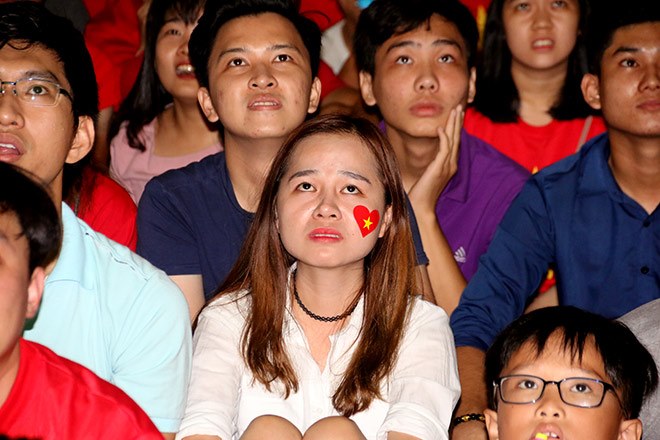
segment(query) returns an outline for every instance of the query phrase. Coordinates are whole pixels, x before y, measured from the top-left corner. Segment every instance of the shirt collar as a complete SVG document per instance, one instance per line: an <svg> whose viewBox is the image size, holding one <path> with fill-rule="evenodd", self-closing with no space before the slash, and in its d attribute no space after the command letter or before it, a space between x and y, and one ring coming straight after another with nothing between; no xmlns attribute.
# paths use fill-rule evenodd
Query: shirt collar
<svg viewBox="0 0 660 440"><path fill-rule="evenodd" d="M640 216L644 218L648 215L639 204L627 195L621 190L612 173L609 163L611 152L610 142L606 132L593 139L583 146L579 154L581 159L579 171L578 194L585 196L604 194L608 194L612 200L626 207L628 212L636 216Z"/></svg>
<svg viewBox="0 0 660 440"><path fill-rule="evenodd" d="M83 283L85 287L89 288L88 283L90 277L85 277L85 270L86 252L81 224L76 216L66 203L62 202L61 210L62 214L63 238L61 250L54 268L48 278L47 283L51 283L55 281L74 281Z"/></svg>

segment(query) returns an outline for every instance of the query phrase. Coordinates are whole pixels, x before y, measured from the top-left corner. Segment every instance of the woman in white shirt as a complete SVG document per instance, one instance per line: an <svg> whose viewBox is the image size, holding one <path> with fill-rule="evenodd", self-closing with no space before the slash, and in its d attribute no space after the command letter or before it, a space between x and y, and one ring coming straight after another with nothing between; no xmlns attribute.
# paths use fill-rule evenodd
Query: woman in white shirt
<svg viewBox="0 0 660 440"><path fill-rule="evenodd" d="M196 330L192 378L184 420L177 438L250 439L274 438L281 439L446 439L452 411L460 393L452 335L445 312L415 295L415 257L407 215L407 206L393 151L379 129L365 120L338 115L314 119L295 131L281 149L268 176L257 213L237 263L217 297L201 313ZM459 139L452 134L444 143Z"/></svg>

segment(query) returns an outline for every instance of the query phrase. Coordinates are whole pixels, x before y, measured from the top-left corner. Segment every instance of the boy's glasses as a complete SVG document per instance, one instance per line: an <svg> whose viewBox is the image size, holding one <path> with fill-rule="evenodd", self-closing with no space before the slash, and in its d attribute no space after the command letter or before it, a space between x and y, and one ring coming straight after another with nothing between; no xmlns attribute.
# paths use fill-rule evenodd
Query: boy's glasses
<svg viewBox="0 0 660 440"><path fill-rule="evenodd" d="M21 101L29 103L36 106L52 106L57 105L60 95L65 95L72 101L71 94L56 83L49 80L34 78L24 78L16 81L0 81L0 94L5 96L9 86L12 86L13 94L18 97Z"/></svg>
<svg viewBox="0 0 660 440"><path fill-rule="evenodd" d="M559 381L547 381L539 377L528 375L511 375L498 378L493 383L494 387L499 390L499 395L502 402L513 404L527 404L537 402L543 395L546 385L553 384L557 386L561 400L568 405L584 408L593 408L601 405L608 390L612 391L617 396L614 387L610 384L596 379L577 377L566 378Z"/></svg>

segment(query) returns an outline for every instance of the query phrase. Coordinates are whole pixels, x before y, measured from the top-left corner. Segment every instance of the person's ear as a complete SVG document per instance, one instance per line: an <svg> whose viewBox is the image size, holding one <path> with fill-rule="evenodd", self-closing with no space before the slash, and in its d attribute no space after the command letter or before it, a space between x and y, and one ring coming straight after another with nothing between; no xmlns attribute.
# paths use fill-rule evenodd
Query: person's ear
<svg viewBox="0 0 660 440"><path fill-rule="evenodd" d="M383 237L390 226L392 221L392 209L391 205L387 206L382 216L381 224L378 236L378 238L382 238Z"/></svg>
<svg viewBox="0 0 660 440"><path fill-rule="evenodd" d="M41 267L37 267L33 272L30 278L30 282L28 286L28 297L26 313L26 318L29 319L34 317L38 311L44 289L45 279L45 270Z"/></svg>
<svg viewBox="0 0 660 440"><path fill-rule="evenodd" d="M499 440L498 424L497 419L497 412L489 409L484 410L485 422L488 434L489 440Z"/></svg>
<svg viewBox="0 0 660 440"><path fill-rule="evenodd" d="M209 122L214 123L218 121L219 117L214 107L211 99L209 90L205 87L199 87L197 96L200 106L202 110Z"/></svg>
<svg viewBox="0 0 660 440"><path fill-rule="evenodd" d="M307 112L310 114L315 112L319 106L321 94L322 86L320 79L317 77L315 77L312 83L310 93L310 97L309 104Z"/></svg>
<svg viewBox="0 0 660 440"><path fill-rule="evenodd" d="M93 146L95 134L94 123L90 116L80 116L78 119L78 126L71 145L65 160L66 163L71 164L76 163L85 157L89 153Z"/></svg>
<svg viewBox="0 0 660 440"><path fill-rule="evenodd" d="M468 104L472 103L476 94L476 67L470 68L468 87L468 98L467 102Z"/></svg>
<svg viewBox="0 0 660 440"><path fill-rule="evenodd" d="M631 419L629 420L623 420L620 424L618 440L640 440L642 436L643 428L642 423L640 419Z"/></svg>
<svg viewBox="0 0 660 440"><path fill-rule="evenodd" d="M597 110L601 110L600 85L599 77L593 74L588 73L583 76L581 84L581 89L585 100L589 106Z"/></svg>
<svg viewBox="0 0 660 440"><path fill-rule="evenodd" d="M373 92L373 78L371 74L364 71L359 71L359 82L361 94L364 101L368 106L373 106L377 104L376 99Z"/></svg>

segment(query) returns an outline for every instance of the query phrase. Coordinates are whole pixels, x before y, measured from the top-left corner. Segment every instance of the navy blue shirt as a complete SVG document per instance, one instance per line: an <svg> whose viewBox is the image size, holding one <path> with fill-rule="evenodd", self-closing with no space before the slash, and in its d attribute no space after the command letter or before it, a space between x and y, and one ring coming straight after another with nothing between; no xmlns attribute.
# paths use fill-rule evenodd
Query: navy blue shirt
<svg viewBox="0 0 660 440"><path fill-rule="evenodd" d="M555 266L560 305L572 305L611 318L616 318L641 305L660 297L660 216L658 208L650 215L636 202L620 190L608 165L610 153L607 133L590 140L580 152L544 169L529 180L504 217L485 255L481 258L478 270L464 291L459 305L450 318L457 346L471 346L486 350L499 331L523 313L524 308L540 284L549 265Z"/></svg>
<svg viewBox="0 0 660 440"><path fill-rule="evenodd" d="M138 207L138 239L137 252L169 275L183 275L202 274L205 299L210 299L216 292L236 261L254 215L239 205L228 173L224 151L177 170L172 170L154 178L147 184ZM411 224L419 264L429 264L422 248L420 234L409 204Z"/></svg>

